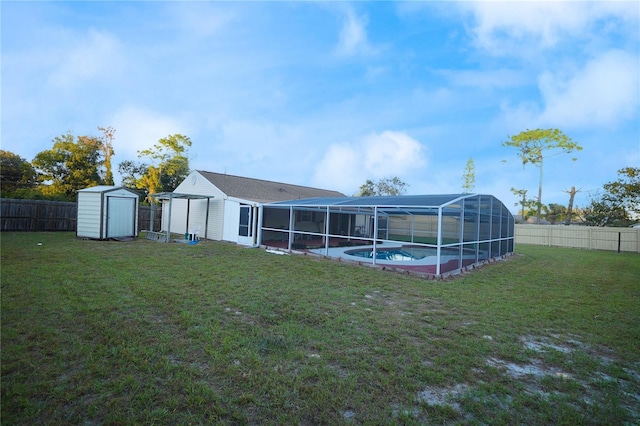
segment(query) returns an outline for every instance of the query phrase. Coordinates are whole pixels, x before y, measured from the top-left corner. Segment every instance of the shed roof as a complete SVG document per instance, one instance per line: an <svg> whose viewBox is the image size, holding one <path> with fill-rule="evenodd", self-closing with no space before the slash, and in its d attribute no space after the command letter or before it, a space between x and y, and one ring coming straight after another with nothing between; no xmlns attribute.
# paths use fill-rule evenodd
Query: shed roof
<svg viewBox="0 0 640 426"><path fill-rule="evenodd" d="M228 196L241 199L263 203L282 201L324 197L345 198L345 195L337 191L327 190L264 180L217 173L198 170L198 172L221 191Z"/></svg>
<svg viewBox="0 0 640 426"><path fill-rule="evenodd" d="M109 192L119 190L124 190L136 195L137 197L137 194L133 191L125 187L119 186L102 185L99 185L95 186L81 189L76 192L89 192L98 193Z"/></svg>

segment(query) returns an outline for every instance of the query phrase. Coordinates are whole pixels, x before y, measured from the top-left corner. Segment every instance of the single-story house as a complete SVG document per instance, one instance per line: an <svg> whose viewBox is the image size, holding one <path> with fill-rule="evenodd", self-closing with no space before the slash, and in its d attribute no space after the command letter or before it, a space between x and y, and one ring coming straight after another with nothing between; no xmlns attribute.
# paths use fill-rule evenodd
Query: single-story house
<svg viewBox="0 0 640 426"><path fill-rule="evenodd" d="M196 234L207 239L222 240L248 246L262 246L275 249L301 250L320 255L352 261L421 272L437 276L458 271L511 254L514 249L514 218L505 205L490 194L455 194L352 197L333 191L204 171L194 171L170 194L163 195L163 229L175 233Z"/></svg>
<svg viewBox="0 0 640 426"><path fill-rule="evenodd" d="M190 173L187 177L174 191L171 199L163 199L162 230L180 234L197 233L202 238L232 242L249 246L259 246L260 240L263 206L266 204L280 201L324 197L346 197L342 193L335 191L211 172L197 170ZM171 209L166 205L171 203Z"/></svg>

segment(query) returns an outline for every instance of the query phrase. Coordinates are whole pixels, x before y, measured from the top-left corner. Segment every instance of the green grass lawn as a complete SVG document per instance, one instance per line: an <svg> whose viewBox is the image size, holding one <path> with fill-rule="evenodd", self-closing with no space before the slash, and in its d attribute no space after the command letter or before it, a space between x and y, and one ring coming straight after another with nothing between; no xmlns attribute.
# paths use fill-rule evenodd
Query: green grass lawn
<svg viewBox="0 0 640 426"><path fill-rule="evenodd" d="M155 243L144 239L130 242L79 241L72 233L2 233L1 238L1 372L1 424L207 424L571 424L638 424L640 415L640 255L518 245L516 255L450 280L433 281L301 255L277 255L224 243L203 241L196 245Z"/></svg>

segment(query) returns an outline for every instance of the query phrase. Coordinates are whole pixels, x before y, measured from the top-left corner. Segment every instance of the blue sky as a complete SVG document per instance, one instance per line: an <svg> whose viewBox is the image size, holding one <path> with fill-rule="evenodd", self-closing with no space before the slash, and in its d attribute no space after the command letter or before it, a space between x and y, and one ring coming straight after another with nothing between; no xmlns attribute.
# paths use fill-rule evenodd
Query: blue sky
<svg viewBox="0 0 640 426"><path fill-rule="evenodd" d="M544 163L543 203L567 203L570 186L578 188L577 205L584 206L625 166L640 167L640 6L638 2L234 2L2 2L1 147L31 161L38 152L52 148L52 138L70 131L75 135L99 135L98 126L112 126L116 129L114 165L126 160L137 160L137 151L152 147L160 138L178 132L191 138L190 163L192 168L355 193L365 180L397 176L409 184L407 193L461 193L465 166L470 157L475 163L476 192L494 194L510 207L517 201L510 188L527 189L532 198L537 192L538 172L534 167L523 168L514 151L501 146L508 136L533 128L558 128L584 147L573 163L571 155L550 156Z"/></svg>

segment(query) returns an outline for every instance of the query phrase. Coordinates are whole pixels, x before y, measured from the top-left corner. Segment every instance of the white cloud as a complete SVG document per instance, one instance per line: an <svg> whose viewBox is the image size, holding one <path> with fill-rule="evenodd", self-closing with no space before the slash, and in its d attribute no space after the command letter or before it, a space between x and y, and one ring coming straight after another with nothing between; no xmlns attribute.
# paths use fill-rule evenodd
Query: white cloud
<svg viewBox="0 0 640 426"><path fill-rule="evenodd" d="M320 145L327 139L327 132L318 129L317 123L293 123L262 119L249 120L233 118L220 115L209 117L206 127L193 140L194 144L191 151L193 155L192 168L224 172L231 174L304 185L309 184L309 170L314 168ZM193 120L195 126L203 121Z"/></svg>
<svg viewBox="0 0 640 426"><path fill-rule="evenodd" d="M363 140L364 155L364 163L365 169L375 177L380 178L395 173L401 174L405 171L419 167L422 163L422 147L419 142L402 132L385 131L381 134L374 134L370 135Z"/></svg>
<svg viewBox="0 0 640 426"><path fill-rule="evenodd" d="M640 88L640 82L638 78L640 74L639 57L618 50L607 52L587 63L582 70L568 78L548 73L542 74L539 79L539 86L545 105L545 109L540 118L544 122L561 125L576 126L612 125L625 120L637 117Z"/></svg>
<svg viewBox="0 0 640 426"><path fill-rule="evenodd" d="M536 128L542 125L539 121L541 108L539 104L531 101L525 101L514 105L504 100L500 105L501 114L493 124L493 128L504 129L504 136L506 140L507 134L516 134L527 128Z"/></svg>
<svg viewBox="0 0 640 426"><path fill-rule="evenodd" d="M396 176L401 178L411 172L417 170L426 164L425 149L419 142L403 132L385 131L378 134L371 134L353 143L335 144L329 146L323 158L316 167L314 180L317 185L342 191L349 194L355 191L367 179L377 180L382 178Z"/></svg>
<svg viewBox="0 0 640 426"><path fill-rule="evenodd" d="M76 45L64 49L60 48L55 55L57 63L53 65L54 69L49 76L48 81L51 86L65 89L89 80L109 80L122 72L125 62L121 44L117 38L106 32L90 29L86 34Z"/></svg>
<svg viewBox="0 0 640 426"><path fill-rule="evenodd" d="M126 160L137 160L138 151L143 149L152 148L160 139L170 135L178 133L189 136L186 126L177 118L161 114L151 110L135 106L125 106L114 113L109 123L104 125L111 125L116 130L114 142L115 159L114 164Z"/></svg>
<svg viewBox="0 0 640 426"><path fill-rule="evenodd" d="M339 56L350 56L358 54L366 54L371 52L371 47L368 41L366 29L367 19L363 16L356 16L354 11L350 9L345 12L344 19L339 36L339 41L336 50Z"/></svg>
<svg viewBox="0 0 640 426"><path fill-rule="evenodd" d="M230 153L234 160L240 162L247 162L253 164L272 164L279 159L299 158L296 151L305 150L304 142L306 137L305 131L293 125L261 120L254 121L242 120L229 120L220 123L222 145L219 149L226 153Z"/></svg>
<svg viewBox="0 0 640 426"><path fill-rule="evenodd" d="M638 9L636 2L584 2L541 1L537 2L464 2L458 4L473 15L475 21L471 28L471 33L477 46L481 49L498 56L524 56L538 49L546 49L554 47L569 37L587 37L594 38L599 36L599 31L593 31L593 25L604 19L613 18L620 22L625 22L635 19L637 24Z"/></svg>
<svg viewBox="0 0 640 426"><path fill-rule="evenodd" d="M315 180L319 186L343 191L347 191L347 195L364 182L363 178L366 179L364 171L359 166L361 163L361 159L354 147L334 144L329 147L323 159L318 165L315 172Z"/></svg>
<svg viewBox="0 0 640 426"><path fill-rule="evenodd" d="M574 69L558 69L553 72L545 71L538 76L538 87L542 102L524 101L514 105L504 101L501 106L502 114L499 121L511 131L521 128L531 128L548 126L574 129L585 128L594 129L600 126L610 127L637 118L640 105L640 57L618 50L611 50L591 59L580 68Z"/></svg>
<svg viewBox="0 0 640 426"><path fill-rule="evenodd" d="M586 18L584 8L575 7L570 4L561 2L526 2L510 3L478 2L473 4L477 21L474 31L478 45L483 48L490 51L497 51L511 42L526 39L534 39L544 47L551 47L556 43L561 32L569 32L584 26Z"/></svg>

